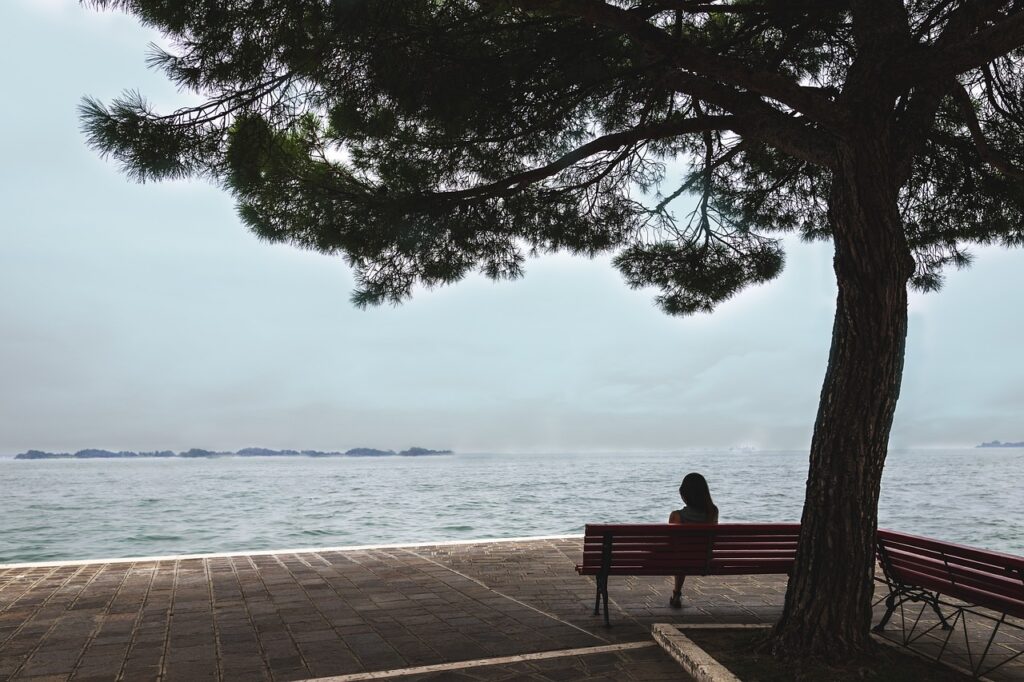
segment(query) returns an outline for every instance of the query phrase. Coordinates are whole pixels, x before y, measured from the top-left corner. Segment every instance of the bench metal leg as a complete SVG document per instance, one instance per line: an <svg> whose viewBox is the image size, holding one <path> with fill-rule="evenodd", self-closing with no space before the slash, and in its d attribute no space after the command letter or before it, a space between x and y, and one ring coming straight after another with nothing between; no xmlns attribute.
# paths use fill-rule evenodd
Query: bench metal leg
<svg viewBox="0 0 1024 682"><path fill-rule="evenodd" d="M603 537L602 546L602 568L598 576L598 595L599 599L603 599L605 626L610 628L608 606L608 578L612 564L612 557L613 537L612 533L606 532Z"/></svg>
<svg viewBox="0 0 1024 682"><path fill-rule="evenodd" d="M929 602L931 607L940 620L942 629L945 630L950 630L952 626L949 623L939 608L938 601L938 596L936 593Z"/></svg>
<svg viewBox="0 0 1024 682"><path fill-rule="evenodd" d="M876 632L882 632L886 624L893 614L897 606L897 593L890 590L890 594L886 598L885 603L886 607L886 611L878 623L874 626L873 631Z"/></svg>
<svg viewBox="0 0 1024 682"><path fill-rule="evenodd" d="M604 616L604 621L605 627L610 627L609 617L608 596L608 579L606 575L604 579L602 589L602 593Z"/></svg>
<svg viewBox="0 0 1024 682"><path fill-rule="evenodd" d="M608 576L604 575L598 574L597 579L597 587L596 594L594 615L600 615L602 602L603 602L603 607L604 623L606 627L610 627L608 607Z"/></svg>
<svg viewBox="0 0 1024 682"><path fill-rule="evenodd" d="M933 610L939 619L943 630L950 630L952 626L939 608L938 599L938 594L932 594L926 591L906 590L902 588L890 589L889 595L885 598L886 611L878 623L871 629L875 632L882 632L885 626L893 614L896 608L907 601L916 602L923 601Z"/></svg>
<svg viewBox="0 0 1024 682"><path fill-rule="evenodd" d="M603 601L603 609L604 623L606 627L610 627L608 607L608 575L597 574L596 579L596 590L594 611L593 616L601 615L601 607Z"/></svg>

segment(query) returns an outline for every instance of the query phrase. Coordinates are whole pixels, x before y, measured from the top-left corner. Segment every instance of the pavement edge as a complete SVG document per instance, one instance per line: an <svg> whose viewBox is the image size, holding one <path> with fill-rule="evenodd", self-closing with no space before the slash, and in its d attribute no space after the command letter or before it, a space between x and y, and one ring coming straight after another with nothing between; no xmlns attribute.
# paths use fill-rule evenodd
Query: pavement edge
<svg viewBox="0 0 1024 682"><path fill-rule="evenodd" d="M674 624L653 624L652 629L652 635L655 641L673 658L678 662L691 677L698 682L741 682L736 676L681 632Z"/></svg>

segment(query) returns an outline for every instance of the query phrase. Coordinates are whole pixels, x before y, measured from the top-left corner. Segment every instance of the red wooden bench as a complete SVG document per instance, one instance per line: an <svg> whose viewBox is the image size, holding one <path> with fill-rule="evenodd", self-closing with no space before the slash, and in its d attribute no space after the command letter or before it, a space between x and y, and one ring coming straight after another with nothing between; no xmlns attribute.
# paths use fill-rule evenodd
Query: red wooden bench
<svg viewBox="0 0 1024 682"><path fill-rule="evenodd" d="M964 614L969 613L996 622L986 645L976 660L968 645L969 660L974 676L984 675L1020 656L1020 651L987 670L981 668L1001 625L1024 629L1006 618L1024 619L1024 557L970 547L883 529L877 531L877 556L883 575L875 578L888 586L889 592L885 598L886 612L874 629L880 633L895 611L901 609L903 628L903 644L909 644L939 627L949 631L936 658L940 659L959 620L967 636ZM938 615L939 621L932 626L918 630L922 614L929 607ZM902 610L909 601L921 603L920 611L907 630L908 619ZM952 621L941 611L944 607L952 610ZM980 606L995 612L996 616L976 609ZM960 600L952 603L942 597Z"/></svg>
<svg viewBox="0 0 1024 682"><path fill-rule="evenodd" d="M584 537L583 562L575 567L579 574L596 576L597 588L594 615L599 615L603 600L605 625L609 626L608 597L608 577L612 575L647 576L789 574L792 568L800 529L799 524L629 524L625 525L587 524Z"/></svg>

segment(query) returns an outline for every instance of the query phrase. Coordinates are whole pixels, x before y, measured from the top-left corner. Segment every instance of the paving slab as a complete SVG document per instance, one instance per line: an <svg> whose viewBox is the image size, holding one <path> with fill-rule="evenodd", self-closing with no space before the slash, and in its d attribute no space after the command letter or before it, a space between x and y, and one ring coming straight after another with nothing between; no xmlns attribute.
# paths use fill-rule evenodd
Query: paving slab
<svg viewBox="0 0 1024 682"><path fill-rule="evenodd" d="M649 640L654 623L771 623L780 615L786 585L784 575L686 579L683 610L668 608L671 578L610 578L611 628L593 614L595 582L574 572L581 548L578 537L426 546L325 550L0 568L0 680L302 680L570 649L582 649ZM633 650L512 663L430 674L426 679L679 679L680 669L655 646ZM992 649L1007 657L1022 649L1021 632L1006 628L996 639ZM1024 679L1024 657L992 674L994 680ZM978 652L992 629L968 628L972 650ZM966 656L966 646L951 639L949 654ZM924 651L935 646L930 635L914 644Z"/></svg>

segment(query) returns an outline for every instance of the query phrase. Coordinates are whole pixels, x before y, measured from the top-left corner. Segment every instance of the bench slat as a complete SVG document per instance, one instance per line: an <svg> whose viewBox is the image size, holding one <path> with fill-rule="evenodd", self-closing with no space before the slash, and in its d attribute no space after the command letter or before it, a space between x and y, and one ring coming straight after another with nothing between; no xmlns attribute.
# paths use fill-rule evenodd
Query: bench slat
<svg viewBox="0 0 1024 682"><path fill-rule="evenodd" d="M703 539L699 542L631 542L621 541L614 537L613 547L627 547L640 548L644 547L659 548L705 548L710 544L716 548L720 548L724 550L783 550L794 551L797 546L797 542L783 543L744 543L722 542L712 539ZM603 547L603 543L595 543L584 544L585 551L600 551Z"/></svg>
<svg viewBox="0 0 1024 682"><path fill-rule="evenodd" d="M792 562L785 562L781 564L755 565L733 565L715 566L711 572L704 572L703 566L684 567L676 566L664 568L641 566L629 567L631 566L614 567L609 571L609 575L650 576L672 576L681 574L695 576L760 575L788 574L792 568ZM599 566L577 566L577 572L583 575L598 575L601 571Z"/></svg>
<svg viewBox="0 0 1024 682"><path fill-rule="evenodd" d="M699 560L703 561L709 558L706 552L680 553L629 552L627 553L613 552L610 558L614 562L630 561L634 563L640 563L650 560ZM599 555L585 555L583 564L587 564L591 563L600 564L603 557Z"/></svg>
<svg viewBox="0 0 1024 682"><path fill-rule="evenodd" d="M879 529L877 534L878 556L889 578L904 585L914 586L1018 617L1024 617L1024 558L883 529Z"/></svg>
<svg viewBox="0 0 1024 682"><path fill-rule="evenodd" d="M946 580L951 583L962 583L970 586L1019 599L1024 599L1024 582L1011 576L991 571L981 571L971 568L945 563L927 556L913 554L906 551L888 548L888 556L892 567L898 571L904 567L921 572L925 572Z"/></svg>
<svg viewBox="0 0 1024 682"><path fill-rule="evenodd" d="M927 557L954 566L960 566L982 572L1005 575L1019 579L1024 574L1011 567L998 563L998 560L981 561L929 548L918 547L904 542L898 542L886 539L880 539L887 551L892 552L897 551L923 557Z"/></svg>
<svg viewBox="0 0 1024 682"><path fill-rule="evenodd" d="M799 534L799 524L788 523L778 524L733 523L711 524L700 524L696 523L676 524L658 523L660 524L586 524L587 534L592 534L598 535L606 530L617 535L624 535L640 533L659 535L674 531L688 533L702 530L726 533L732 532L752 534L780 533Z"/></svg>
<svg viewBox="0 0 1024 682"><path fill-rule="evenodd" d="M1017 617L1024 618L1024 602L1001 595L977 589L964 585L953 584L926 574L913 571L905 571L904 576L910 584L935 591L947 596L961 599L972 604L988 608Z"/></svg>
<svg viewBox="0 0 1024 682"><path fill-rule="evenodd" d="M798 538L781 538L774 536L757 539L705 536L686 537L682 536L641 537L629 536L621 538L613 535L615 545L664 545L687 544L699 545L713 539L716 545L753 546L777 545L781 547L795 547L798 542ZM585 538L584 547L599 547L603 545L603 537Z"/></svg>
<svg viewBox="0 0 1024 682"><path fill-rule="evenodd" d="M878 540L884 543L902 544L908 547L936 551L940 552L952 557L958 557L1016 570L1024 571L1024 557L1016 556L999 552L971 547L903 533L886 529L878 529L877 534Z"/></svg>

